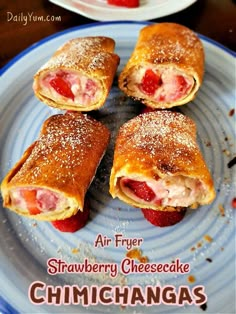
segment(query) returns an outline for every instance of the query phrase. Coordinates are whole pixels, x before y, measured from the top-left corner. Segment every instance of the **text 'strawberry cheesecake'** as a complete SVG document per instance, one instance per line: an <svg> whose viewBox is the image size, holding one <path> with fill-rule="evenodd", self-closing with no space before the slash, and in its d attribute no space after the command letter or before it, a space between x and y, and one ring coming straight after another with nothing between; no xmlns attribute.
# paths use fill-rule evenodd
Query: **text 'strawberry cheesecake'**
<svg viewBox="0 0 236 314"><path fill-rule="evenodd" d="M110 135L109 131L103 124L92 118L82 113L74 112L72 113L60 114L52 116L45 121L42 127L39 138L25 151L22 157L9 172L2 182L1 189L3 200L3 205L17 213L35 219L48 221L63 220L74 215L79 211L83 211L85 195L96 172L98 166L104 154L108 144Z"/></svg>
<svg viewBox="0 0 236 314"><path fill-rule="evenodd" d="M108 37L96 36L98 37L83 37L70 40L57 50L51 58L39 69L34 78L33 88L36 96L42 101L50 106L62 109L78 111L89 111L100 108L105 102L110 90L120 59L114 52L115 46L114 40Z"/></svg>
<svg viewBox="0 0 236 314"><path fill-rule="evenodd" d="M113 197L117 197L132 206L144 209L150 209L160 211L180 211L189 207L196 208L200 205L208 204L212 202L215 196L215 192L211 176L196 141L196 127L194 122L189 118L180 113L164 110L161 110L152 112L141 114L127 122L120 128L117 138L115 148L113 165L110 180L110 192Z"/></svg>
<svg viewBox="0 0 236 314"><path fill-rule="evenodd" d="M156 108L169 108L187 103L194 98L203 80L204 68L204 53L203 46L200 40L194 32L184 26L173 23L159 23L144 27L140 32L137 43L132 54L119 77L119 88L128 95L140 100L149 107Z"/></svg>

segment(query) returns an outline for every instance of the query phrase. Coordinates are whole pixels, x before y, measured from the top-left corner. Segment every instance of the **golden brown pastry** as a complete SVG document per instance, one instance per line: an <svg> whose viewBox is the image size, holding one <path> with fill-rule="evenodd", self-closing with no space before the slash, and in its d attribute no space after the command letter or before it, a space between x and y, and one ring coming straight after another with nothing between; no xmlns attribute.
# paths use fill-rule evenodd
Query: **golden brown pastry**
<svg viewBox="0 0 236 314"><path fill-rule="evenodd" d="M3 205L17 213L34 219L47 221L60 220L70 217L83 209L85 195L95 174L96 170L108 144L110 133L104 125L89 116L74 112L74 113L61 114L52 116L45 121L42 127L39 138L25 151L22 157L9 172L4 179L1 185L1 190L4 203Z"/></svg>
<svg viewBox="0 0 236 314"><path fill-rule="evenodd" d="M146 105L153 108L170 108L174 106L182 105L192 100L196 94L203 80L204 68L204 52L202 43L195 33L186 27L175 23L159 23L144 27L140 32L136 46L131 56L119 77L119 88L128 95L141 100Z"/></svg>
<svg viewBox="0 0 236 314"><path fill-rule="evenodd" d="M117 137L115 148L113 165L110 180L110 192L113 198L117 197L123 201L135 207L167 211L172 211L179 210L184 207L190 207L195 208L199 205L207 204L211 203L215 196L214 188L212 179L196 141L196 127L194 122L189 118L180 113L163 110L140 115L130 120L121 127Z"/></svg>
<svg viewBox="0 0 236 314"><path fill-rule="evenodd" d="M42 101L50 106L63 109L78 111L89 111L100 108L105 102L108 95L120 60L118 56L114 53L115 43L113 39L106 37L83 37L70 40L57 50L47 63L42 66L34 76L34 80L33 87L35 95Z"/></svg>

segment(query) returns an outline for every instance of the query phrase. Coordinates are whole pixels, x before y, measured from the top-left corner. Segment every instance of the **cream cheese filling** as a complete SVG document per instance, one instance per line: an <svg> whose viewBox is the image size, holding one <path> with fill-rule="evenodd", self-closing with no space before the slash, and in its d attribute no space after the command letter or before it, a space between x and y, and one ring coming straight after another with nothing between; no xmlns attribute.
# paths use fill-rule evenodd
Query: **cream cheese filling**
<svg viewBox="0 0 236 314"><path fill-rule="evenodd" d="M99 82L85 76L77 72L73 71L68 72L68 71L57 70L57 71L46 72L45 74L40 76L38 88L35 84L34 89L39 88L41 94L46 97L53 100L58 103L65 103L69 105L80 106L91 106L99 100L101 96L102 90ZM63 74L62 78L70 85L70 89L74 96L74 99L64 96L59 93L51 86L50 81L57 76Z"/></svg>
<svg viewBox="0 0 236 314"><path fill-rule="evenodd" d="M66 208L70 208L72 205L70 199L64 197L60 195L60 194L53 191L42 188L28 187L21 187L23 188L19 188L11 189L9 192L12 207L20 210L25 213L29 213L29 202L23 195L22 191L25 190L36 191L35 202L35 207L37 207L40 211L42 213L52 212L56 211L58 212L63 210ZM30 206L32 206L32 202L30 202Z"/></svg>
<svg viewBox="0 0 236 314"><path fill-rule="evenodd" d="M139 181L144 181L143 179L135 177L124 177L120 178L119 183L121 191L129 198L133 200L138 203L148 205L153 205L157 204L164 207L167 206L171 206L175 207L179 206L184 207L188 207L196 203L200 203L202 198L205 196L205 189L203 185L200 180L187 177L183 176L169 176L163 179L155 180L145 180L145 182L150 189L155 193L155 198L149 202L146 201L137 196L130 188L126 186L127 179Z"/></svg>
<svg viewBox="0 0 236 314"><path fill-rule="evenodd" d="M149 65L145 65L141 67L136 67L132 70L130 75L127 81L127 89L133 93L137 97L147 99L158 102L162 103L167 103L180 100L188 96L194 87L194 78L180 70L173 67ZM153 95L149 95L142 91L142 81L145 75L145 73L149 68L156 73L161 79L162 84L158 87ZM181 91L180 87L178 84L178 77L181 77L185 80L186 84L185 88Z"/></svg>

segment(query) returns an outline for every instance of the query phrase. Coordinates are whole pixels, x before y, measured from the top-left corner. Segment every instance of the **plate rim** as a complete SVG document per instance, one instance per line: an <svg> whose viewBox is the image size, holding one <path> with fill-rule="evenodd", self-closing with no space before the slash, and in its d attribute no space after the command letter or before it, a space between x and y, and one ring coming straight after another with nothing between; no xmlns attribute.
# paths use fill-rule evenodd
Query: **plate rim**
<svg viewBox="0 0 236 314"><path fill-rule="evenodd" d="M3 298L0 294L0 311L5 310L3 311L7 311L2 313L6 314L19 314L19 313L11 304L7 302L5 298Z"/></svg>

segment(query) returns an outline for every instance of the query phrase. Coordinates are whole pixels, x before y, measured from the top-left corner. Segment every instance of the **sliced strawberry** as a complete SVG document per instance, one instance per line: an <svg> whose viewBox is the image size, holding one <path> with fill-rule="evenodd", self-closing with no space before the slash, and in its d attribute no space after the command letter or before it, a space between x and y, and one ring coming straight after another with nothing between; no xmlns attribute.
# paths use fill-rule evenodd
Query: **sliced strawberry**
<svg viewBox="0 0 236 314"><path fill-rule="evenodd" d="M130 8L134 8L139 7L140 3L139 5L139 0L107 0L108 5L109 4L118 6L122 6Z"/></svg>
<svg viewBox="0 0 236 314"><path fill-rule="evenodd" d="M166 97L165 95L161 94L160 94L158 98L158 101L162 102L165 101Z"/></svg>
<svg viewBox="0 0 236 314"><path fill-rule="evenodd" d="M236 197L234 197L231 202L232 209L233 207L235 210L236 206Z"/></svg>
<svg viewBox="0 0 236 314"><path fill-rule="evenodd" d="M145 218L152 224L156 226L163 227L165 227L173 225L179 222L184 218L186 211L187 210L176 211L172 212L164 211L160 211L149 209L145 209L143 208L141 209L143 213Z"/></svg>
<svg viewBox="0 0 236 314"><path fill-rule="evenodd" d="M60 77L66 80L66 79L68 75L68 73L61 70L62 71L58 71L56 74L57 77Z"/></svg>
<svg viewBox="0 0 236 314"><path fill-rule="evenodd" d="M181 75L177 75L175 78L176 83L177 85L177 89L179 93L183 94L187 91L188 87L188 84L184 77Z"/></svg>
<svg viewBox="0 0 236 314"><path fill-rule="evenodd" d="M83 212L79 211L73 216L70 217L63 220L57 220L52 222L52 225L57 229L62 232L70 232L72 233L77 231L84 227L85 225L88 220L90 211L90 206L88 200L85 200L85 202Z"/></svg>
<svg viewBox="0 0 236 314"><path fill-rule="evenodd" d="M40 208L39 209L36 197L36 190L32 189L31 190L27 189L22 189L21 191L21 195L24 199L26 201L27 207L28 210L31 215L36 215L41 213Z"/></svg>
<svg viewBox="0 0 236 314"><path fill-rule="evenodd" d="M141 199L142 199L148 202L152 201L155 197L155 194L151 188L144 182L127 179L126 181L125 179L124 185L133 191L134 194Z"/></svg>
<svg viewBox="0 0 236 314"><path fill-rule="evenodd" d="M152 70L151 69L147 69L142 79L141 86L142 91L148 95L154 95L156 91L162 84L162 82L161 77Z"/></svg>
<svg viewBox="0 0 236 314"><path fill-rule="evenodd" d="M70 84L67 80L62 77L64 76L59 76L57 75L56 77L50 80L50 84L54 89L56 92L65 97L74 100L74 95L71 90L70 85Z"/></svg>
<svg viewBox="0 0 236 314"><path fill-rule="evenodd" d="M95 94L97 89L96 83L93 80L89 79L88 79L86 83L86 94L89 96L94 97Z"/></svg>

